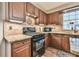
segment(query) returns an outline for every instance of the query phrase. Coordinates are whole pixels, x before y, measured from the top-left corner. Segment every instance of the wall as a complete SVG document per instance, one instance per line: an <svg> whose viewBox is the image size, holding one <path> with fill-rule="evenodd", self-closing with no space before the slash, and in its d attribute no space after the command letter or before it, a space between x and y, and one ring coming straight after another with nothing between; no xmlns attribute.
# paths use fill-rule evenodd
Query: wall
<svg viewBox="0 0 79 59"><path fill-rule="evenodd" d="M5 52L4 54L5 50L5 44L3 40L3 17L4 7L4 3L0 2L0 56L5 56Z"/></svg>
<svg viewBox="0 0 79 59"><path fill-rule="evenodd" d="M4 33L5 35L3 36L13 35L22 34L22 31L23 25L12 23L8 22L4 22Z"/></svg>
<svg viewBox="0 0 79 59"><path fill-rule="evenodd" d="M2 14L2 9L1 4L3 3L0 3L0 43L3 37L3 33L2 35L3 31L3 25Z"/></svg>

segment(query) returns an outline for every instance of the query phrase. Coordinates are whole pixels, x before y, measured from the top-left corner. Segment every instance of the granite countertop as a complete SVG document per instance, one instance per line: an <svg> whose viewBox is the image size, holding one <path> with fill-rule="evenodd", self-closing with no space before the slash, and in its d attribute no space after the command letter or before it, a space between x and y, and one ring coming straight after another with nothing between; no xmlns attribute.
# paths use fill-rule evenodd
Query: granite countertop
<svg viewBox="0 0 79 59"><path fill-rule="evenodd" d="M27 39L32 38L32 36L20 34L16 35L11 35L5 36L5 39L9 42L13 42L23 40ZM58 34L71 35L79 35L79 33L75 33L72 31L53 31L51 32L39 32L42 33L46 34L51 33Z"/></svg>
<svg viewBox="0 0 79 59"><path fill-rule="evenodd" d="M58 34L69 35L77 35L78 37L79 33L79 32L75 33L73 32L75 31L52 31L50 32L42 32L40 33L45 33L45 34L49 33Z"/></svg>
<svg viewBox="0 0 79 59"><path fill-rule="evenodd" d="M57 34L70 35L77 35L78 36L79 35L79 31L76 32L76 33L72 30L64 30L62 26L56 25L52 25L51 28L52 26L52 31L50 32L42 32L45 33L52 33Z"/></svg>
<svg viewBox="0 0 79 59"><path fill-rule="evenodd" d="M28 39L33 37L31 36L20 34L16 35L13 35L5 36L5 39L9 42L13 42L23 40Z"/></svg>

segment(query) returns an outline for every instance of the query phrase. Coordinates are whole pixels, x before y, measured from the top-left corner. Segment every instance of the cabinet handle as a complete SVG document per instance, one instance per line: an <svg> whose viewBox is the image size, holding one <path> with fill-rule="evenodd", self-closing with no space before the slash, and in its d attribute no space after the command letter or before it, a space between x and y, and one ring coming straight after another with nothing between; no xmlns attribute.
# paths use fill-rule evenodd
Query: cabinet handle
<svg viewBox="0 0 79 59"><path fill-rule="evenodd" d="M22 48L22 49L17 51L16 53L18 53L24 50L25 49L27 48Z"/></svg>

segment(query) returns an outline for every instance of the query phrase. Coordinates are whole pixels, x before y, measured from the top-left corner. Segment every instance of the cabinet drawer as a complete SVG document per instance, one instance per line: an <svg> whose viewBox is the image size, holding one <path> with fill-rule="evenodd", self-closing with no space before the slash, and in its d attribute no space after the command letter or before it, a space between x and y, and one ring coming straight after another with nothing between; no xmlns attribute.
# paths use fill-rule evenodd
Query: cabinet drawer
<svg viewBox="0 0 79 59"><path fill-rule="evenodd" d="M31 44L31 40L29 40L31 39L27 40L16 42L12 43L12 48L15 48L13 49L18 48L25 45L30 44Z"/></svg>
<svg viewBox="0 0 79 59"><path fill-rule="evenodd" d="M15 57L30 57L31 55L30 51L31 53L31 45L25 45L16 49L13 49L12 54L13 52L12 56Z"/></svg>
<svg viewBox="0 0 79 59"><path fill-rule="evenodd" d="M13 49L13 52L19 52L19 51L31 46L30 44L26 44L28 45L24 45L16 49Z"/></svg>
<svg viewBox="0 0 79 59"><path fill-rule="evenodd" d="M26 44L31 44L31 40L30 39L23 41L24 46Z"/></svg>
<svg viewBox="0 0 79 59"><path fill-rule="evenodd" d="M12 43L12 48L18 48L24 45L22 42L16 42Z"/></svg>

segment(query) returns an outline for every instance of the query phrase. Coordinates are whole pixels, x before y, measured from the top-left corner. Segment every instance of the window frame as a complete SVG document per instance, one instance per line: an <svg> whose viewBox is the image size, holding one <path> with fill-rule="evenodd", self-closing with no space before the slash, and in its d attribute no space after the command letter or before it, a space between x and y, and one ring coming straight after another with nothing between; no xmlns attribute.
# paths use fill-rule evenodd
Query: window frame
<svg viewBox="0 0 79 59"><path fill-rule="evenodd" d="M68 11L66 11L63 13L63 28L64 28L64 30L71 30L71 29L66 29L66 28L64 28L65 25L64 25L64 22L68 22L68 23L74 21L74 24L73 25L75 26L73 27L75 31L76 25L75 25L77 21L79 21L79 17L78 16L79 16L79 8L78 9L74 9L74 10L72 9L72 10L68 10ZM68 15L66 15L66 12ZM72 16L75 16L72 18ZM64 16L66 19L64 19ZM74 14L74 15L71 15ZM78 12L78 13L77 13ZM69 13L69 14L68 13ZM67 17L67 18L66 17ZM71 18L70 17L71 17ZM71 24L70 24L71 25ZM67 25L66 26L67 26Z"/></svg>

